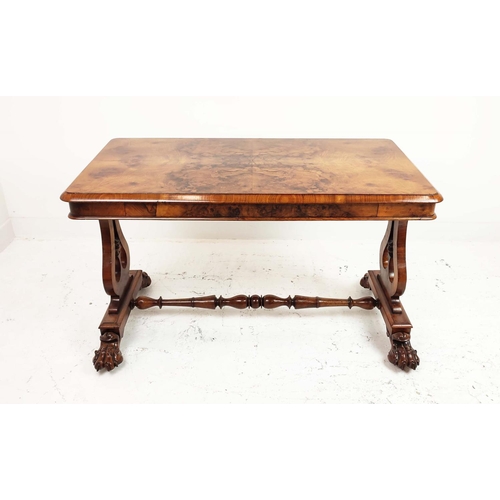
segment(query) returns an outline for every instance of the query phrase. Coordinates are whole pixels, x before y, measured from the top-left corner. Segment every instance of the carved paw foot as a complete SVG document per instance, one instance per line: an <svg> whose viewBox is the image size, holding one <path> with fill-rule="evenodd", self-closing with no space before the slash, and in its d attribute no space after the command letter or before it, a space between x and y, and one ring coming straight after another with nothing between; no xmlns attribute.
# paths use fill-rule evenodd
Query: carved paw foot
<svg viewBox="0 0 500 500"><path fill-rule="evenodd" d="M360 285L364 288L368 289L370 288L369 286L368 277L368 273L366 273L360 281Z"/></svg>
<svg viewBox="0 0 500 500"><path fill-rule="evenodd" d="M93 359L93 363L96 370L98 371L103 368L105 368L110 371L120 364L124 360L119 348L120 340L120 335L112 332L106 332L100 336L101 345L99 349L95 351L95 355Z"/></svg>
<svg viewBox="0 0 500 500"><path fill-rule="evenodd" d="M145 288L151 285L151 279L147 273L143 271L142 274L142 283L141 288Z"/></svg>
<svg viewBox="0 0 500 500"><path fill-rule="evenodd" d="M392 347L388 355L389 361L403 370L407 366L415 370L420 361L416 350L413 349L410 342L410 333L406 332L397 332L390 335Z"/></svg>

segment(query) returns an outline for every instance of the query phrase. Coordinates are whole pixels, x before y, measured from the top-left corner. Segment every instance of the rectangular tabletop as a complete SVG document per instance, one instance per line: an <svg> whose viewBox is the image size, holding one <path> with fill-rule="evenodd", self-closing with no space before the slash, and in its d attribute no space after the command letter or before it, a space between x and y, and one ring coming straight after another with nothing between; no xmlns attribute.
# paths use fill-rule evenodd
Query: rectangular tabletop
<svg viewBox="0 0 500 500"><path fill-rule="evenodd" d="M381 139L112 139L65 191L60 199L70 202L70 218L165 218L188 219L290 220L352 219L433 219L435 203L442 201L441 195L392 141Z"/></svg>

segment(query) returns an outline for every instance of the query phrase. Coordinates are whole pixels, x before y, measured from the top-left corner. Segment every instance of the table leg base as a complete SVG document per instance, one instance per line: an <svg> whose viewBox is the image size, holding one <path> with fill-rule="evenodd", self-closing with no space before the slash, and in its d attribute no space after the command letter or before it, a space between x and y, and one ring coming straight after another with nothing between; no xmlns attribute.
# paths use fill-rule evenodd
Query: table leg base
<svg viewBox="0 0 500 500"><path fill-rule="evenodd" d="M125 326L131 311L134 306L134 301L141 289L151 285L151 278L144 272L139 270L129 272L129 279L120 298L112 297L111 303L107 310L99 327L101 334L100 339L101 343L99 349L94 352L93 363L94 367L98 371L104 368L109 371L113 369L123 362L123 356L120 350L120 342L123 335Z"/></svg>
<svg viewBox="0 0 500 500"><path fill-rule="evenodd" d="M274 296L238 296L227 299L213 296L185 299L152 299L148 297L138 297L139 291L151 284L151 279L144 271L130 271L129 279L120 298L113 297L99 327L101 332L99 349L95 351L93 362L96 371L106 368L109 372L123 362L123 356L120 350L120 341L123 336L125 325L134 306L143 309L155 306L176 306L199 307L213 309L225 306L235 307L240 309L250 307L255 309L260 307L272 309L282 306L301 308L308 308L346 306L350 308L356 306L366 309L379 308L387 327L387 334L391 343L391 349L388 354L388 361L402 369L408 368L415 369L420 363L417 352L411 345L410 341L412 325L401 303L397 313L395 312L381 279L379 271L369 271L360 281L361 286L371 290L375 298L365 297L358 299L335 299L301 296L282 298Z"/></svg>
<svg viewBox="0 0 500 500"><path fill-rule="evenodd" d="M388 354L389 361L403 370L407 367L415 370L420 363L416 350L412 347L410 342L412 325L401 303L398 303L398 312L395 312L384 286L381 281L379 271L369 271L360 282L361 286L369 288L378 301L380 310L387 327L387 334L391 343L391 349Z"/></svg>

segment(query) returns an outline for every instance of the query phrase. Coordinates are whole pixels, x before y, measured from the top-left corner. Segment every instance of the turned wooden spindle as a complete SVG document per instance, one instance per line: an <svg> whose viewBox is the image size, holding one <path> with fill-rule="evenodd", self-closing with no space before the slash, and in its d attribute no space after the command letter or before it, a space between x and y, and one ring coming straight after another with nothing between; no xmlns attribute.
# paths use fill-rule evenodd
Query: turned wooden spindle
<svg viewBox="0 0 500 500"><path fill-rule="evenodd" d="M228 298L212 295L211 296L175 299L163 299L161 296L157 299L145 296L140 296L134 301L133 305L139 309L147 309L153 307L158 307L171 306L213 309L217 307L222 308L226 306L238 309L244 309L249 308L256 309L261 308L268 309L272 309L283 306L297 309L348 306L350 310L353 307L359 307L363 309L370 310L378 306L378 301L372 297L363 297L359 299L353 299L349 297L346 299L341 299L317 297L312 297L297 295L293 297L289 296L285 298L278 297L274 295L266 295L262 296L256 295L249 296L245 295L239 295Z"/></svg>

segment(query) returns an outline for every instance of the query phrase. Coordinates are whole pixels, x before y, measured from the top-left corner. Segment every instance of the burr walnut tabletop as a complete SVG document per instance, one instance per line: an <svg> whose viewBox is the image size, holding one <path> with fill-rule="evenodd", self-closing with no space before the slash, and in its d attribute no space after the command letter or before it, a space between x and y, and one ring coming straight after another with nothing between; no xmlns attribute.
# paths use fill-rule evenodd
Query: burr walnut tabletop
<svg viewBox="0 0 500 500"><path fill-rule="evenodd" d="M385 219L390 218L433 219L435 203L443 200L438 192L391 140L289 139L115 139L110 141L60 197L70 203L70 215L74 218L149 218L262 220Z"/></svg>
<svg viewBox="0 0 500 500"><path fill-rule="evenodd" d="M95 369L112 369L123 361L120 345L127 319L133 308L168 307L172 306L211 309L226 307L272 309L279 307L309 308L346 306L380 310L391 342L389 361L401 368L416 368L420 360L410 343L411 324L400 300L406 286L406 232L409 219L435 219L435 207L443 198L424 176L391 140L383 139L112 139L80 174L60 197L69 204L71 219L99 219L102 240L104 289L110 297L110 304L100 325L101 344L93 359ZM380 269L368 272L361 280L360 285L372 291L373 297L339 299L298 295L282 298L271 295L239 295L228 298L215 296L167 299L138 296L139 291L152 283L146 272L129 268L130 252L119 223L120 219L278 220L387 220L388 225L380 247Z"/></svg>

